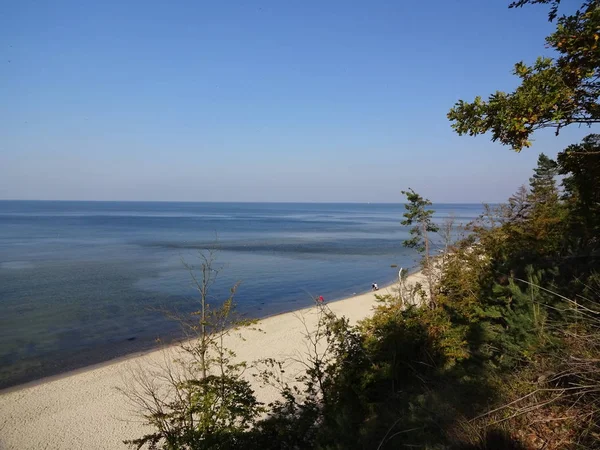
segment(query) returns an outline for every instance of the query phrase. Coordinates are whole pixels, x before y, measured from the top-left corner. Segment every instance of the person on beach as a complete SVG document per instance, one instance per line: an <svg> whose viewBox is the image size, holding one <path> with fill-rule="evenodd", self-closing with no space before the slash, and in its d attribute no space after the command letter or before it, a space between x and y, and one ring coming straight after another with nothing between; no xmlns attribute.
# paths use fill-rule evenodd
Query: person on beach
<svg viewBox="0 0 600 450"><path fill-rule="evenodd" d="M372 286L372 291L377 291L379 289L377 283L373 283Z"/></svg>
<svg viewBox="0 0 600 450"><path fill-rule="evenodd" d="M318 296L316 300L317 300L317 303L322 304L324 303L324 297L322 296Z"/></svg>

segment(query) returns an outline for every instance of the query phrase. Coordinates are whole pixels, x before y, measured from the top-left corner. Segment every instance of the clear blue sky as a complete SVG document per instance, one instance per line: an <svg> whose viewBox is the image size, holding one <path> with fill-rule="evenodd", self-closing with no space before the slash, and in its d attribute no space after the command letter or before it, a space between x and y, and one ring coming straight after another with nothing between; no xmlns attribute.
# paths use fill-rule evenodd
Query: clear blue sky
<svg viewBox="0 0 600 450"><path fill-rule="evenodd" d="M456 101L516 86L511 66L520 59L530 62L544 51L544 37L552 31L543 5L509 11L509 0L355 1L82 1L42 1L18 0L3 2L0 34L0 199L178 200L191 201L403 201L399 192L409 186L438 202L502 201L529 177L540 151L553 156L562 148L590 131L586 129L566 129L558 139L551 132L539 134L533 147L518 154L485 138L459 137L453 133L445 114Z"/></svg>

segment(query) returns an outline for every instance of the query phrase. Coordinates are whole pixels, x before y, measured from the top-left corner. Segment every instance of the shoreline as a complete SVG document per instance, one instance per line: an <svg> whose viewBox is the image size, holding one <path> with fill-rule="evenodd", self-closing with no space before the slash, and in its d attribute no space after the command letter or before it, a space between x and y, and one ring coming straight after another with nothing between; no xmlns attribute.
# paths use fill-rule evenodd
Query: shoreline
<svg viewBox="0 0 600 450"><path fill-rule="evenodd" d="M166 357L171 358L168 352L176 348L176 344L125 356L4 389L0 393L0 446L3 450L49 448L55 449L86 448L103 449L128 448L121 442L143 435L149 431L117 388L127 387L127 380L140 370L147 372L164 362ZM286 371L291 377L301 369L293 364L292 358L303 358L305 350L304 327L315 329L318 309L313 304L303 308L259 319L257 325L263 332L242 328L243 338L236 332L227 337L226 346L236 352L239 360L251 362L270 357L287 362ZM377 290L329 301L325 304L336 314L347 317L353 324L372 315L376 294L392 293L393 281ZM268 403L280 397L279 391L249 379L259 401ZM418 271L409 274L408 283L422 281L422 274Z"/></svg>
<svg viewBox="0 0 600 450"><path fill-rule="evenodd" d="M101 368L113 364L117 364L135 358L144 356L150 353L177 346L181 341L175 338L171 343L164 345L159 345L106 359L106 360L84 365L80 367L69 369L63 372L52 374L6 387L0 389L0 396L6 394L46 383L51 382ZM310 309L313 305L308 305L300 308L270 314L263 317L255 318L258 322L287 314L291 314ZM326 304L332 304L343 301L372 292L370 289L365 291L357 292L350 296L340 297L326 302ZM387 289L394 285L394 281L384 284L379 290ZM417 269L409 269L409 276L413 276L421 271Z"/></svg>

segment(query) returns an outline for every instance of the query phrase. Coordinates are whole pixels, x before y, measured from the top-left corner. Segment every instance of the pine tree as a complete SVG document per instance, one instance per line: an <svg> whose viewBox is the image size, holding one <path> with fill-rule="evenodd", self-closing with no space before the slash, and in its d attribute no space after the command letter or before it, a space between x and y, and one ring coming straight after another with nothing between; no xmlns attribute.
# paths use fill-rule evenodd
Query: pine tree
<svg viewBox="0 0 600 450"><path fill-rule="evenodd" d="M433 223L432 218L434 211L425 208L432 205L431 201L422 197L412 189L410 187L408 191L402 191L402 194L406 195L408 202L405 206L406 212L402 215L406 218L400 223L405 226L413 226L410 231L411 238L404 241L403 246L416 249L419 253L424 253L427 258L430 242L428 232L439 232L439 227Z"/></svg>
<svg viewBox="0 0 600 450"><path fill-rule="evenodd" d="M560 166L560 171L565 177L562 184L564 188L564 197L569 209L569 225L568 238L570 242L571 262L576 261L582 273L589 273L595 269L600 271L600 134L591 134L584 138L580 144L571 145L558 154L558 162ZM570 264L571 270L575 268L574 264Z"/></svg>
<svg viewBox="0 0 600 450"><path fill-rule="evenodd" d="M422 254L422 259L421 264L423 268L423 272L427 278L430 306L435 307L434 277L434 262L431 253L431 243L430 233L435 233L439 232L439 227L431 220L435 211L426 208L432 205L431 201L422 197L412 189L410 187L408 191L402 191L402 194L406 195L408 201L405 205L406 212L402 215L406 218L400 223L405 226L412 226L409 232L412 238L404 240L403 245L406 247L415 249Z"/></svg>
<svg viewBox="0 0 600 450"><path fill-rule="evenodd" d="M537 166L534 170L534 175L529 179L530 183L532 197L535 202L546 202L551 200L557 193L555 178L558 173L558 166L556 162L542 153L539 156Z"/></svg>

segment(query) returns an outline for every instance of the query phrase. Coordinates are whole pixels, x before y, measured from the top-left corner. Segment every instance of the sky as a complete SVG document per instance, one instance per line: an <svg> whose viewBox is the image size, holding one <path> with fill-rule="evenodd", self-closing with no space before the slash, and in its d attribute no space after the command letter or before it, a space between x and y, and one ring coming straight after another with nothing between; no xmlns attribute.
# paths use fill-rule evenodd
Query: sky
<svg viewBox="0 0 600 450"><path fill-rule="evenodd" d="M511 73L514 63L548 54L543 38L552 32L544 5L508 10L508 0L352 1L121 1L8 0L0 18L0 199L84 200L360 202L403 202L400 191L410 187L435 202L497 202L505 199L530 177L540 151L551 156L590 132L587 128L566 128L558 138L550 131L536 134L533 147L518 154L484 136L475 138L455 135L445 115L457 100L514 88L518 81Z"/></svg>

